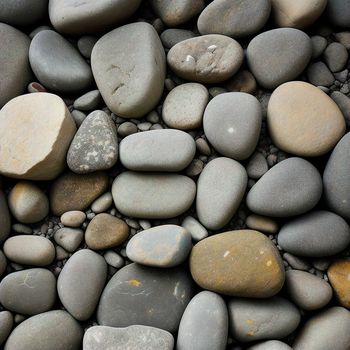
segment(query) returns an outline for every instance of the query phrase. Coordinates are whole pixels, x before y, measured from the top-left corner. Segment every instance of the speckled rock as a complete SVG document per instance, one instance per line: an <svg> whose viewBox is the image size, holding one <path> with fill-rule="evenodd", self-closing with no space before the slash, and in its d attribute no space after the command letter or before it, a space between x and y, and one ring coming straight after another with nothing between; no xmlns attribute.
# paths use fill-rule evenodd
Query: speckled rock
<svg viewBox="0 0 350 350"><path fill-rule="evenodd" d="M8 236L10 232L11 226L11 220L10 213L8 207L7 201L5 195L1 189L0 190L0 210L1 214L0 219L0 243L2 243Z"/></svg>
<svg viewBox="0 0 350 350"><path fill-rule="evenodd" d="M345 28L350 28L350 1L348 0L329 0L326 12L327 15L330 20L334 25Z"/></svg>
<svg viewBox="0 0 350 350"><path fill-rule="evenodd" d="M67 251L71 253L75 252L81 243L83 239L84 235L83 231L81 229L64 227L57 230L54 235L54 239L56 243Z"/></svg>
<svg viewBox="0 0 350 350"><path fill-rule="evenodd" d="M201 173L197 183L196 211L200 222L207 228L213 230L219 229L226 225L232 218L236 212L243 198L246 188L248 179L244 167L236 161L230 158L220 157L209 162Z"/></svg>
<svg viewBox="0 0 350 350"><path fill-rule="evenodd" d="M97 314L98 324L115 327L126 327L135 324L150 326L160 328L173 333L177 330L182 315L193 294L193 288L191 279L185 271L181 269L167 269L165 270L141 266L133 263L124 267L117 272L108 283L101 296Z"/></svg>
<svg viewBox="0 0 350 350"><path fill-rule="evenodd" d="M265 341L252 346L253 347L250 347L246 350L292 350L292 348L288 345L287 344L277 340L268 340L270 341Z"/></svg>
<svg viewBox="0 0 350 350"><path fill-rule="evenodd" d="M265 339L282 339L294 331L298 327L301 317L297 308L288 300L278 296L265 300L243 299L244 298L231 299L228 304L231 331L234 338L242 342L247 342Z"/></svg>
<svg viewBox="0 0 350 350"><path fill-rule="evenodd" d="M257 214L265 216L280 217L287 217L301 214L306 212L313 208L318 202L321 197L322 191L322 180L316 168L309 162L301 158L292 157L277 164L261 177L248 193L246 201L248 208Z"/></svg>
<svg viewBox="0 0 350 350"><path fill-rule="evenodd" d="M222 35L213 34L211 35L205 35L182 41L172 47L168 53L167 60L170 67L176 75L184 79L204 83L216 83L224 81L234 75L240 67L243 61L243 50L239 43L233 39Z"/></svg>
<svg viewBox="0 0 350 350"><path fill-rule="evenodd" d="M284 267L278 251L271 241L264 235L257 231L249 230L237 230L214 235L197 243L192 250L190 258L190 268L193 279L203 288L216 292L233 296L265 298L275 295L282 288L284 281Z"/></svg>
<svg viewBox="0 0 350 350"><path fill-rule="evenodd" d="M94 76L96 83L105 102L111 111L120 116L128 118L137 118L143 116L153 109L161 97L163 91L165 76L165 53L157 33L153 27L145 22L138 22L129 24L118 28L104 35L95 45L92 52L91 63Z"/></svg>
<svg viewBox="0 0 350 350"><path fill-rule="evenodd" d="M84 174L111 168L116 164L118 157L118 144L116 127L110 116L109 116L103 111L96 110L91 113L85 118L73 139L67 154L67 163L70 169L75 173Z"/></svg>
<svg viewBox="0 0 350 350"><path fill-rule="evenodd" d="M8 311L4 311L0 312L0 345L2 345L10 333L12 329L13 325L13 318L12 314Z"/></svg>
<svg viewBox="0 0 350 350"><path fill-rule="evenodd" d="M350 308L350 261L345 259L338 259L331 264L327 271L328 278L333 288L335 294L340 304L346 308Z"/></svg>

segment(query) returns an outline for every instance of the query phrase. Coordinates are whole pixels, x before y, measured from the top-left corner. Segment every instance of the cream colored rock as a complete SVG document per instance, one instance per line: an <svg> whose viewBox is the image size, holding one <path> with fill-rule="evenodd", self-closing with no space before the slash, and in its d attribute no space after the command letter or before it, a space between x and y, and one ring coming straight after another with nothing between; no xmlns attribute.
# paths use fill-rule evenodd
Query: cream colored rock
<svg viewBox="0 0 350 350"><path fill-rule="evenodd" d="M322 91L318 88L308 83L298 81L294 81L283 84L274 91L269 101L267 114L267 118L270 135L275 145L282 150L286 152L305 157L311 157L320 156L330 151L345 133L345 122L344 117L335 102Z"/></svg>
<svg viewBox="0 0 350 350"><path fill-rule="evenodd" d="M10 177L34 180L50 180L54 178L64 169L67 150L76 130L75 123L62 99L54 94L46 93L35 93L18 96L7 103L0 111L0 173Z"/></svg>

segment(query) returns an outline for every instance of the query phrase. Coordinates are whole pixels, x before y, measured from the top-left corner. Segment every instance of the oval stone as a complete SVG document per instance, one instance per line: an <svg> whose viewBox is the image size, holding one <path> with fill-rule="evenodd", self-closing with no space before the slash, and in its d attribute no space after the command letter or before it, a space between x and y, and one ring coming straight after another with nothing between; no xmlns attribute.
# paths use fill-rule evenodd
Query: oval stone
<svg viewBox="0 0 350 350"><path fill-rule="evenodd" d="M171 48L167 57L168 64L175 74L184 79L204 83L218 83L228 79L236 73L242 64L244 56L242 48L238 42L226 36L215 34L211 35L205 35L185 40L180 42Z"/></svg>
<svg viewBox="0 0 350 350"><path fill-rule="evenodd" d="M248 230L237 230L218 234L202 240L194 246L191 253L190 260L190 269L193 278L202 288L227 295L236 296L260 298L266 298L274 295L279 292L283 285L285 276L283 263L277 249L271 241L264 235L258 231Z"/></svg>
<svg viewBox="0 0 350 350"><path fill-rule="evenodd" d="M185 261L192 247L190 233L185 229L180 226L172 225L160 225L140 232L133 236L129 241L126 248L126 253L129 259L137 263L144 265L158 267L173 267L178 265Z"/></svg>
<svg viewBox="0 0 350 350"><path fill-rule="evenodd" d="M15 272L9 274L0 282L0 302L6 309L24 315L33 315L48 311L53 307L56 297L56 279L52 272L46 269L38 268L34 268Z"/></svg>
<svg viewBox="0 0 350 350"><path fill-rule="evenodd" d="M105 284L107 275L107 265L103 257L93 251L86 249L81 249L70 257L64 266L58 278L57 285L58 294L62 303L69 313L75 318L80 321L85 321L91 317L98 303L100 296Z"/></svg>
<svg viewBox="0 0 350 350"><path fill-rule="evenodd" d="M79 350L83 336L83 332L77 321L65 311L61 310L54 310L30 317L21 323L12 331L5 345L5 350L45 350L49 349L62 350Z"/></svg>
<svg viewBox="0 0 350 350"><path fill-rule="evenodd" d="M82 90L88 87L93 81L90 67L79 53L77 49L72 45L63 37L54 31L50 30L40 31L32 40L29 51L29 58L31 67L35 75L38 79L45 87L56 91L71 92Z"/></svg>
<svg viewBox="0 0 350 350"><path fill-rule="evenodd" d="M13 318L12 314L8 311L4 311L0 312L0 345L2 345L10 333L12 329L13 325Z"/></svg>
<svg viewBox="0 0 350 350"><path fill-rule="evenodd" d="M332 286L336 297L341 305L347 308L350 308L350 261L346 259L338 259L331 264L327 271L327 275Z"/></svg>
<svg viewBox="0 0 350 350"><path fill-rule="evenodd" d="M196 190L196 186L193 180L185 176L176 174L138 173L129 171L121 173L114 181L112 187L112 193L114 202L118 210L124 215L141 218L154 219L162 219L175 217L185 212L191 205L195 197Z"/></svg>
<svg viewBox="0 0 350 350"><path fill-rule="evenodd" d="M332 149L339 140L345 134L345 121L342 113L334 101L325 93L320 89L310 84L303 82L296 81L286 83L276 89L271 96L268 104L267 117L268 125L270 134L275 145L286 152L305 157L311 157L323 155Z"/></svg>
<svg viewBox="0 0 350 350"><path fill-rule="evenodd" d="M265 24L269 17L271 8L270 0L262 0L258 1L252 0L239 1L225 0L214 0L202 11L198 19L198 29L201 34L223 34L234 38L238 38L253 34L259 31Z"/></svg>
<svg viewBox="0 0 350 350"><path fill-rule="evenodd" d="M350 133L347 133L338 143L334 149L327 163L323 176L324 192L327 205L334 211L346 219L350 220L350 184L349 180L350 176Z"/></svg>
<svg viewBox="0 0 350 350"><path fill-rule="evenodd" d="M243 342L247 342L265 339L282 339L294 331L298 327L301 317L299 311L291 302L284 298L276 296L265 300L243 299L239 298L229 300L228 307L232 336L239 341Z"/></svg>
<svg viewBox="0 0 350 350"><path fill-rule="evenodd" d="M220 157L222 158L216 158L208 163L200 175L197 184L196 210L199 219L202 224L209 229L214 230L220 229L230 221L236 212L241 202L245 192L248 180L246 172L243 166L236 161L229 158Z"/></svg>
<svg viewBox="0 0 350 350"><path fill-rule="evenodd" d="M205 110L203 121L203 126L205 134L208 140L218 152L225 156L239 160L247 159L253 152L256 147L259 137L262 120L262 109L258 100L250 94L238 92L218 94L210 101Z"/></svg>
<svg viewBox="0 0 350 350"><path fill-rule="evenodd" d="M105 102L111 111L120 116L127 118L137 118L143 116L153 109L160 99L163 91L166 67L164 50L159 37L154 28L149 24L145 22L138 22L129 24L118 28L104 35L95 45L92 52L91 61L91 65L96 83Z"/></svg>
<svg viewBox="0 0 350 350"><path fill-rule="evenodd" d="M253 347L250 347L246 350L293 350L290 346L285 343L282 342L277 340L268 340L270 341L265 341L252 346Z"/></svg>
<svg viewBox="0 0 350 350"><path fill-rule="evenodd" d="M51 241L45 237L29 235L19 235L17 236L11 237L6 240L3 247L4 253L8 259L16 263L20 264L38 266L44 266L48 265L52 263L55 257L55 248Z"/></svg>
<svg viewBox="0 0 350 350"><path fill-rule="evenodd" d="M302 73L311 59L312 51L312 46L310 38L303 32L297 29L289 28L279 28L264 32L254 37L247 47L247 60L251 71L261 86L269 89L273 89L282 84L288 81L293 80Z"/></svg>
<svg viewBox="0 0 350 350"><path fill-rule="evenodd" d="M125 327L136 324L150 326L160 328L172 332L176 332L182 315L193 294L193 288L190 276L182 269L167 269L165 270L141 266L133 263L126 266L119 270L110 280L102 293L97 313L97 317L99 325L105 325L115 327Z"/></svg>
<svg viewBox="0 0 350 350"><path fill-rule="evenodd" d="M286 217L298 215L306 212L312 209L318 202L322 194L322 180L316 168L309 162L301 158L294 157L284 160L273 167L261 177L248 193L246 201L248 208L257 214L265 216L280 217Z"/></svg>
<svg viewBox="0 0 350 350"><path fill-rule="evenodd" d="M194 157L196 150L195 142L191 136L183 131L170 129L162 130L151 130L130 135L124 138L120 144L120 160L125 167L131 170L138 171L159 171L172 172L180 171L187 167Z"/></svg>
<svg viewBox="0 0 350 350"><path fill-rule="evenodd" d="M322 257L335 255L345 249L350 242L350 228L346 221L341 217L331 212L325 211L314 211L294 219L282 226L278 235L278 243L284 250L297 256L316 257Z"/></svg>
<svg viewBox="0 0 350 350"><path fill-rule="evenodd" d="M177 345L177 350L185 350L189 349L194 350L210 349L221 350L225 350L227 345L228 323L228 315L225 302L219 295L209 291L203 291L193 297L185 310L181 319L178 332Z"/></svg>

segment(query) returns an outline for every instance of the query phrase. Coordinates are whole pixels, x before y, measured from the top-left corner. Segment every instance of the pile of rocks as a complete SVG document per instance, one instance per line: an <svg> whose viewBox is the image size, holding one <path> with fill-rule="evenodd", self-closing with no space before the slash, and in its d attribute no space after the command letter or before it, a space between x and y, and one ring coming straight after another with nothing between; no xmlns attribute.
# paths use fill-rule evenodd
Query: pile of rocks
<svg viewBox="0 0 350 350"><path fill-rule="evenodd" d="M129 349L180 350L350 350L350 140L350 0L210 0L82 0L1 0L0 5L0 293L0 345L6 350L125 350Z"/></svg>

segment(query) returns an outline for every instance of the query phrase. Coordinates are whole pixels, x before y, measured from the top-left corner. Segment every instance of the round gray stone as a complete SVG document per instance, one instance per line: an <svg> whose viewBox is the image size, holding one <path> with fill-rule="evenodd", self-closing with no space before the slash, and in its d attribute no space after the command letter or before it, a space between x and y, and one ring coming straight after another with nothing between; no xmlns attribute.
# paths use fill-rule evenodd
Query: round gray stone
<svg viewBox="0 0 350 350"><path fill-rule="evenodd" d="M302 214L312 209L318 202L321 197L322 191L322 180L316 168L311 163L301 158L293 157L280 162L263 175L248 193L246 201L248 208L256 214L275 217L287 217Z"/></svg>
<svg viewBox="0 0 350 350"><path fill-rule="evenodd" d="M218 294L208 291L203 291L193 297L184 312L180 322L177 341L177 350L201 350L206 349L225 350L227 345L228 323L228 315L225 302Z"/></svg>
<svg viewBox="0 0 350 350"><path fill-rule="evenodd" d="M259 31L266 23L269 17L271 9L271 4L269 0L263 0L259 1L251 0L240 1L224 0L214 0L202 11L198 19L198 29L201 34L223 34L234 38L238 38L253 34Z"/></svg>
<svg viewBox="0 0 350 350"><path fill-rule="evenodd" d="M2 345L10 333L12 329L13 325L13 318L12 314L8 311L4 311L0 312L0 345Z"/></svg>
<svg viewBox="0 0 350 350"><path fill-rule="evenodd" d="M345 28L350 28L350 0L328 0L328 5L326 11L327 16L334 25Z"/></svg>
<svg viewBox="0 0 350 350"><path fill-rule="evenodd" d="M83 336L83 332L77 321L65 311L59 310L54 310L30 317L18 325L11 333L5 345L5 350L46 350L50 349L61 350L79 350Z"/></svg>
<svg viewBox="0 0 350 350"><path fill-rule="evenodd" d="M248 348L247 350L292 350L292 348L288 345L287 344L277 340L270 340L268 341L262 342L257 344L253 346Z"/></svg>
<svg viewBox="0 0 350 350"><path fill-rule="evenodd" d="M52 272L46 269L40 268L33 268L8 274L0 283L0 302L6 309L24 315L33 315L48 311L53 307L56 297L56 279Z"/></svg>
<svg viewBox="0 0 350 350"><path fill-rule="evenodd" d="M120 144L120 162L127 168L136 171L160 171L171 172L180 171L187 167L193 159L196 151L196 147L194 139L188 134L180 130L167 129L163 130L151 130L130 135L124 138Z"/></svg>
<svg viewBox="0 0 350 350"><path fill-rule="evenodd" d="M57 244L66 250L71 253L75 252L81 243L83 239L84 235L84 233L81 229L64 227L57 230L54 235L54 239Z"/></svg>
<svg viewBox="0 0 350 350"><path fill-rule="evenodd" d="M349 57L347 50L344 45L340 44L342 43L332 42L334 43L329 44L327 48L325 50L323 54L325 61L332 72L338 72L345 68L346 65ZM350 6L350 1L349 4Z"/></svg>
<svg viewBox="0 0 350 350"><path fill-rule="evenodd" d="M263 154L256 152L251 158L248 163L246 168L248 176L252 179L257 180L263 176L269 169L267 161Z"/></svg>
<svg viewBox="0 0 350 350"><path fill-rule="evenodd" d="M196 35L195 33L189 30L172 28L168 28L170 29L167 29L161 33L160 38L164 47L168 49L169 49L178 43L184 40L186 40L195 37Z"/></svg>
<svg viewBox="0 0 350 350"><path fill-rule="evenodd" d="M1 189L0 191L0 213L1 211L0 220L0 243L2 243L8 236L10 232L11 226L11 219L8 207L7 201L5 195Z"/></svg>
<svg viewBox="0 0 350 350"><path fill-rule="evenodd" d="M259 137L262 119L262 109L258 100L250 94L238 92L232 92L230 93L224 93L217 96L212 99L207 106L204 113L203 124L205 134L208 140L218 152L227 157L233 158L237 160L242 160L248 158L253 152L256 147Z"/></svg>
<svg viewBox="0 0 350 350"><path fill-rule="evenodd" d="M138 325L134 325L124 328L119 328L104 326L95 326L91 327L85 332L83 342L83 350L98 350L107 349L111 350L136 349L173 350L174 346L174 340L172 334L166 331L153 327Z"/></svg>
<svg viewBox="0 0 350 350"><path fill-rule="evenodd" d="M195 197L196 190L196 186L193 180L185 176L176 174L144 173L138 173L129 171L121 174L113 181L112 190L113 199L117 209L124 215L141 218L152 219L160 219L176 217L189 209Z"/></svg>
<svg viewBox="0 0 350 350"><path fill-rule="evenodd" d="M124 137L138 132L138 130L137 125L131 122L122 122L124 123L120 124L117 131L119 136Z"/></svg>
<svg viewBox="0 0 350 350"><path fill-rule="evenodd" d="M146 114L152 110L160 100L163 91L166 68L164 50L158 35L154 28L148 23L139 22L129 24L118 28L104 35L95 45L92 52L91 60L91 64L95 80L99 90L105 102L110 110L119 116L127 118L138 118Z"/></svg>
<svg viewBox="0 0 350 350"><path fill-rule="evenodd" d="M301 74L309 62L312 54L312 46L310 38L303 32L297 29L291 28L279 28L264 32L256 36L249 44L247 50L247 60L251 71L261 86L269 89L273 89L285 82L293 80Z"/></svg>
<svg viewBox="0 0 350 350"><path fill-rule="evenodd" d="M137 263L148 266L167 268L177 266L185 261L192 247L191 236L189 232L180 226L172 225L160 225L140 232L133 236L129 241L126 247L126 253L129 259Z"/></svg>
<svg viewBox="0 0 350 350"><path fill-rule="evenodd" d="M177 331L180 320L183 313L193 294L193 288L192 281L187 272L179 268L165 270L141 266L133 263L124 267L117 272L108 283L101 296L97 312L97 319L99 324L114 327L126 327L135 324L150 326L160 328L172 332Z"/></svg>
<svg viewBox="0 0 350 350"><path fill-rule="evenodd" d="M98 303L100 296L105 284L107 275L107 265L103 257L93 251L86 249L82 249L71 256L64 266L58 278L57 285L57 289L60 300L69 313L75 318L80 321L85 321L91 317Z"/></svg>
<svg viewBox="0 0 350 350"><path fill-rule="evenodd" d="M89 87L93 80L91 71L89 66L74 46L69 43L66 39L57 33L51 30L45 30L38 33L32 40L29 51L29 58L31 67L35 75L38 79L45 87L56 91L69 92L79 91Z"/></svg>
<svg viewBox="0 0 350 350"><path fill-rule="evenodd" d="M92 90L81 96L77 99L74 102L73 107L79 110L85 111L89 111L95 109L99 104L101 100L101 95L99 91L97 90Z"/></svg>
<svg viewBox="0 0 350 350"><path fill-rule="evenodd" d="M299 311L291 302L284 298L276 296L265 300L257 299L247 299L239 298L231 299L228 304L231 331L234 338L242 342L247 342L265 339L280 339L285 337L294 331L298 327L301 317Z"/></svg>
<svg viewBox="0 0 350 350"><path fill-rule="evenodd" d="M307 77L310 83L316 86L323 86L327 87L331 86L334 82L335 78L328 68L325 63L321 62L315 62L308 67L306 73L307 73Z"/></svg>
<svg viewBox="0 0 350 350"><path fill-rule="evenodd" d="M202 172L198 180L197 186L196 209L199 220L206 228L213 230L219 229L226 225L232 218L236 212L241 202L245 192L248 180L246 172L243 166L236 161L229 158L221 157L213 160L208 163Z"/></svg>
<svg viewBox="0 0 350 350"><path fill-rule="evenodd" d="M286 251L296 255L310 257L319 257L330 256L338 253L345 249L350 242L350 228L344 219L338 215L327 211L314 211L292 220L282 226L278 235L278 243Z"/></svg>
<svg viewBox="0 0 350 350"><path fill-rule="evenodd" d="M84 174L111 168L116 164L118 157L118 152L117 133L115 125L112 119L104 111L96 110L91 113L85 118L73 139L67 154L67 162L70 169L75 173Z"/></svg>

